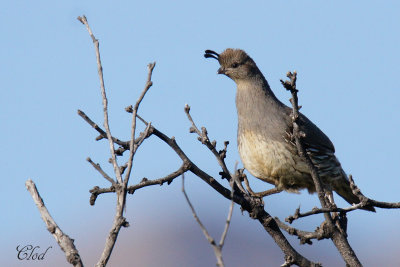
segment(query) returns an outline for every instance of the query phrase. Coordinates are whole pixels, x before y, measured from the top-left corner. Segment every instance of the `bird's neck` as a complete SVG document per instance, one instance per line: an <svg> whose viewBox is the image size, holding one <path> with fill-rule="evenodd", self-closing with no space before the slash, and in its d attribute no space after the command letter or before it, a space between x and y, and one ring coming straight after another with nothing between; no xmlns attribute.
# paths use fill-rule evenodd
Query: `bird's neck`
<svg viewBox="0 0 400 267"><path fill-rule="evenodd" d="M261 130L261 128L276 126L274 122L270 119L276 116L282 116L285 105L279 101L271 90L267 81L261 74L249 78L238 81L236 81L237 85L236 104L238 115L239 130L248 129L257 129Z"/></svg>

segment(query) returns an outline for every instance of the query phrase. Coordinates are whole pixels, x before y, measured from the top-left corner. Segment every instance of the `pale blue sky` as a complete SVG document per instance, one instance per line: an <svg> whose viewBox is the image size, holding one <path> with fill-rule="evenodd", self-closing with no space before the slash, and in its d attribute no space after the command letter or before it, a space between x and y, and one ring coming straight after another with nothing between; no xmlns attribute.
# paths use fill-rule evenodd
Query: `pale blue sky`
<svg viewBox="0 0 400 267"><path fill-rule="evenodd" d="M75 112L80 108L98 123L102 125L102 107L93 46L85 28L75 18L85 13L100 44L106 85L108 92L112 133L122 139L128 138L131 118L123 108L134 103L144 85L148 62L157 61L153 77L154 86L146 96L139 113L161 131L175 138L196 164L218 178L219 167L209 152L188 131L190 125L183 111L184 103L191 105L193 117L199 126L206 126L210 135L221 147L224 140L230 140L227 162L231 169L239 158L236 146L235 84L227 78L216 74L218 63L203 58L203 51L208 48L219 52L228 47L241 48L247 51L264 73L276 95L287 105L289 96L279 83L288 70L297 70L300 103L303 107L302 111L328 135L335 145L338 157L347 172L353 174L358 185L366 195L381 201L399 201L400 131L400 90L398 82L400 54L400 4L395 1L352 1L337 1L333 4L313 1L204 1L196 3L185 1L8 1L1 4L0 15L1 48L0 59L2 143L1 168L4 183L1 190L2 230L1 254L6 266L67 266L63 254L45 227L24 184L29 177L34 180L48 208L60 227L74 239L86 265L92 266L99 256L113 217L114 195L100 196L95 207L89 206L89 188L108 185L84 159L88 156L100 163L111 175L112 169L108 162L108 144L94 141L97 135ZM181 180L177 179L172 185L144 189L129 197L126 216L132 227L122 231L110 264L124 266L133 261L140 266L212 266L215 262L213 253L195 222L180 191ZM357 210L349 215L349 240L365 266L398 266L400 211L378 209L376 214ZM250 266L275 266L283 262L283 255L257 222L251 220L236 207L231 229L223 252L228 266L239 266L250 262ZM201 217L216 238L222 230L229 203L196 177L187 174L187 190ZM168 147L155 138L150 138L136 155L132 182L138 182L142 177L155 178L165 175L179 167L180 161ZM299 203L304 211L318 204L317 196L303 192L299 195L285 193L265 199L267 212L282 219L293 212ZM300 251L314 261L322 261L327 267L342 264L339 255L328 241L317 242L312 246L299 246L296 238L288 238ZM17 261L15 246L24 244L52 246L43 262ZM299 222L294 225L311 231L321 222L321 216ZM271 187L252 178L255 189L262 190ZM337 197L338 204L346 204Z"/></svg>

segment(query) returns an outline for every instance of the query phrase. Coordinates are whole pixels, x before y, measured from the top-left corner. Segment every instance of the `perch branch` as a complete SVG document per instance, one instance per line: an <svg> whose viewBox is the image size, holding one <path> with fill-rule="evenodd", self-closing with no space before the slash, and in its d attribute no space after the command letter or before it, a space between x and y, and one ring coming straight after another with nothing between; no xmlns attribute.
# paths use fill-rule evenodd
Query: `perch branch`
<svg viewBox="0 0 400 267"><path fill-rule="evenodd" d="M321 266L317 263L312 262L297 252L290 244L281 231L275 220L265 211L262 202L259 198L254 198L250 196L246 195L241 192L234 192L234 193L223 186L214 178L196 166L186 155L179 146L174 137L170 138L158 130L153 125L153 134L163 141L174 150L174 151L181 159L184 163L189 164L190 168L189 170L209 185L221 195L228 199L233 199L235 203L239 204L242 208L248 212L251 218L259 221L264 228L270 235L281 249L285 255L293 259L293 263L302 266ZM144 124L148 123L138 115L138 117Z"/></svg>
<svg viewBox="0 0 400 267"><path fill-rule="evenodd" d="M299 155L305 160L311 174L322 208L331 208L325 197L325 193L316 167L315 167L306 151L305 147L301 139L306 135L300 131L298 124L299 112L298 99L297 95L298 91L296 87L297 73L295 72L288 72L287 75L289 81L281 81L281 82L285 89L291 92L292 97L290 101L292 105L292 114L293 134ZM360 267L362 266L354 251L348 242L345 232L340 225L335 225L335 224L330 213L324 213L324 215L327 225L332 233L331 238L347 265L356 267Z"/></svg>

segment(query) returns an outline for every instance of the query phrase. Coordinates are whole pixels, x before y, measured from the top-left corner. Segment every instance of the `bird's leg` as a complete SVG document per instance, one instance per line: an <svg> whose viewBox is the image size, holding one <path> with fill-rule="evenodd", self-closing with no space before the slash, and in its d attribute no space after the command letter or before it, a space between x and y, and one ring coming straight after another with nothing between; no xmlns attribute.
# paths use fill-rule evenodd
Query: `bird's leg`
<svg viewBox="0 0 400 267"><path fill-rule="evenodd" d="M332 190L329 188L327 189L325 189L325 195L329 203L329 206L332 208L336 207L336 205L334 201L334 198ZM338 213L336 212L332 212L332 216L334 219L338 217Z"/></svg>
<svg viewBox="0 0 400 267"><path fill-rule="evenodd" d="M334 197L332 191L330 190L326 190L326 196L328 200L331 205L335 205L334 201Z"/></svg>
<svg viewBox="0 0 400 267"><path fill-rule="evenodd" d="M264 191L260 192L254 192L251 188L249 184L249 182L246 175L243 175L243 177L246 187L247 191L249 192L251 196L262 198L266 196L282 192L282 190L277 188L277 187Z"/></svg>
<svg viewBox="0 0 400 267"><path fill-rule="evenodd" d="M343 234L348 235L346 234L347 228L347 219L344 213L344 218L341 217L338 212L332 212L331 215L332 215L332 219L334 220L337 227ZM334 201L334 198L332 190L326 190L326 196L329 202L331 207L336 207L336 205ZM343 221L344 221L344 223L340 223Z"/></svg>
<svg viewBox="0 0 400 267"><path fill-rule="evenodd" d="M259 192L255 193L257 192L251 192L250 191L251 195L262 198L266 196L267 196L278 193L282 192L284 190L279 189L276 187L265 191Z"/></svg>
<svg viewBox="0 0 400 267"><path fill-rule="evenodd" d="M243 187L241 182L246 178L247 179L245 174L244 173L244 169L237 169L237 163L235 166L235 172L233 176L232 174L232 178L237 187L242 193L247 194L248 194Z"/></svg>

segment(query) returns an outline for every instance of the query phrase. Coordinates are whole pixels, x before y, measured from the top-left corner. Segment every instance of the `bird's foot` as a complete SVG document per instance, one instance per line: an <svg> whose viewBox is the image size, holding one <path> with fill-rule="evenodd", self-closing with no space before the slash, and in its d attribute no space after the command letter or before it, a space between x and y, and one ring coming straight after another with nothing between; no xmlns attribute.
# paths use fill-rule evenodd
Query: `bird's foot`
<svg viewBox="0 0 400 267"><path fill-rule="evenodd" d="M252 189L248 188L247 188L250 193L251 196L262 198L270 195L279 193L283 191L283 190L277 188L273 188L265 191L260 192L256 192L250 191Z"/></svg>

